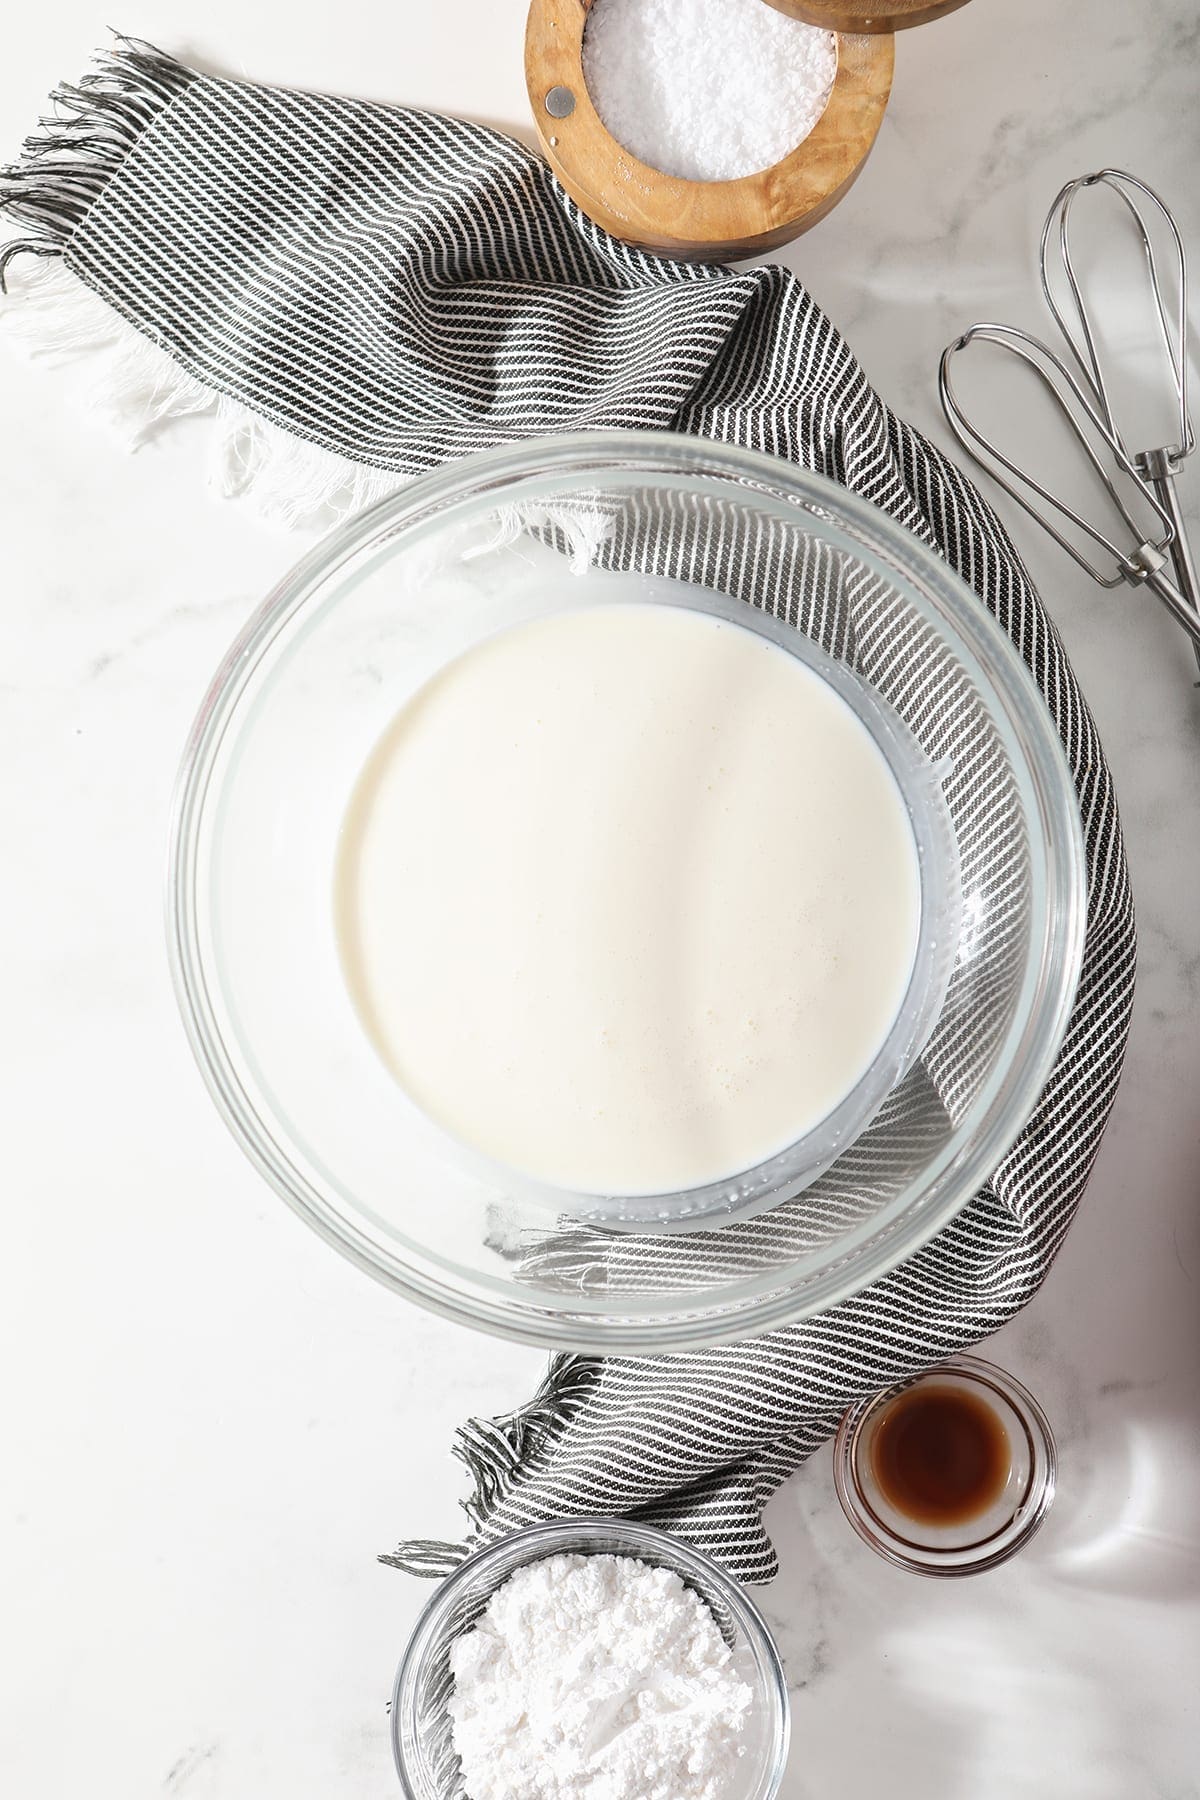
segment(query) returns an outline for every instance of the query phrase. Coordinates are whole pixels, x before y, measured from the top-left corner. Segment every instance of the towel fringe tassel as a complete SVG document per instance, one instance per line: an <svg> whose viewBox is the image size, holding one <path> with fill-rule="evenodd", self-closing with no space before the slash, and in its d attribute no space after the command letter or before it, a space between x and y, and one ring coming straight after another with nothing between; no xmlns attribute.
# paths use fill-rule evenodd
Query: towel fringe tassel
<svg viewBox="0 0 1200 1800"><path fill-rule="evenodd" d="M284 527L329 525L405 485L407 477L354 462L307 441L219 395L186 372L166 352L134 328L92 290L50 249L36 252L49 259L13 272L0 308L0 331L24 342L30 351L60 363L88 356L94 373L85 401L128 450L140 447L173 421L196 415L211 421L208 482L222 498L244 497L260 516Z"/></svg>
<svg viewBox="0 0 1200 1800"><path fill-rule="evenodd" d="M476 1531L508 1492L518 1473L527 1474L530 1458L550 1450L590 1393L602 1364L598 1357L562 1353L551 1358L543 1381L528 1403L512 1413L495 1419L470 1419L457 1430L453 1451L472 1475L472 1491L462 1504ZM472 1542L457 1544L433 1540L412 1540L401 1543L394 1553L379 1556L379 1562L413 1575L440 1579L450 1573L475 1546Z"/></svg>
<svg viewBox="0 0 1200 1800"><path fill-rule="evenodd" d="M38 130L24 141L19 162L0 169L0 210L30 231L0 246L0 292L5 291L7 268L22 253L43 258L61 255L74 232L155 117L196 78L195 73L142 40L118 35L114 49L96 54L95 67L75 84L61 83L51 95L52 112L40 120Z"/></svg>

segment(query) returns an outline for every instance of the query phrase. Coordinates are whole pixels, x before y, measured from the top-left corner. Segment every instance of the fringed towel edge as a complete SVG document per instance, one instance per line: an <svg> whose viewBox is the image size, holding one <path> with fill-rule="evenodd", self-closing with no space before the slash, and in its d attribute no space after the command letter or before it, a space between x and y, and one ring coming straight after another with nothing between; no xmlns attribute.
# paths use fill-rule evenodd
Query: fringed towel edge
<svg viewBox="0 0 1200 1800"><path fill-rule="evenodd" d="M466 1466L472 1478L472 1490L461 1504L477 1534L533 1456L550 1451L592 1389L602 1367L600 1358L579 1354L562 1354L552 1357L542 1382L529 1401L514 1412L494 1419L472 1418L456 1430L453 1452ZM406 1540L392 1553L380 1555L378 1561L408 1574L429 1578L443 1578L458 1566L474 1545L432 1540Z"/></svg>
<svg viewBox="0 0 1200 1800"><path fill-rule="evenodd" d="M63 254L71 237L158 114L196 79L195 73L145 41L118 35L114 49L96 53L93 67L75 84L63 82L50 95L51 112L40 119L37 130L24 140L19 161L0 169L0 209L27 232L0 245L0 293L5 290L7 267L16 256L54 257Z"/></svg>
<svg viewBox="0 0 1200 1800"><path fill-rule="evenodd" d="M210 421L208 484L223 498L244 498L263 519L286 527L327 526L404 486L408 477L356 463L298 437L215 392L187 373L161 348L127 322L49 249L45 261L12 272L0 306L0 329L36 353L60 363L87 356L94 374L86 395L87 410L98 415L126 449L135 450L172 421L199 415Z"/></svg>
<svg viewBox="0 0 1200 1800"><path fill-rule="evenodd" d="M406 478L361 464L314 445L206 388L98 296L68 265L70 240L155 119L198 78L197 73L142 40L118 35L113 49L97 53L93 66L76 84L62 83L51 94L51 110L24 143L19 160L0 169L0 214L16 222L19 234L0 243L0 322L6 332L57 361L95 354L95 379L87 396L90 409L100 415L128 450L136 448L169 421L202 414L213 421L208 473L210 486L224 498L245 497L260 516L277 524L327 526L402 487ZM38 260L16 272L10 265L24 255Z"/></svg>

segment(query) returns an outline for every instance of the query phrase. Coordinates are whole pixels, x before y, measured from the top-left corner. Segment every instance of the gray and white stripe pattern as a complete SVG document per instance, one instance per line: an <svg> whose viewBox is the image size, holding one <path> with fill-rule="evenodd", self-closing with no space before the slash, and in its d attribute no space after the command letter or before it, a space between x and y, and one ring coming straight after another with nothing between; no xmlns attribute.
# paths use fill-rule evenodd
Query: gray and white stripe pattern
<svg viewBox="0 0 1200 1800"><path fill-rule="evenodd" d="M124 42L73 89L0 183L0 202L22 231L0 254L54 256L197 382L310 444L369 468L412 476L465 453L539 434L593 427L664 427L734 442L814 468L864 496L944 554L1008 631L1042 690L1075 774L1089 867L1089 917L1082 979L1066 1042L1035 1114L991 1181L952 1225L889 1277L823 1316L746 1343L661 1358L557 1358L531 1403L507 1420L468 1422L456 1445L475 1477L468 1509L474 1542L547 1517L625 1512L688 1536L747 1581L769 1580L776 1565L760 1519L767 1496L832 1430L848 1402L987 1335L1033 1295L1059 1247L1085 1185L1117 1085L1132 1001L1135 927L1110 773L1064 652L1003 529L961 473L881 403L841 337L789 272L771 264L740 273L667 263L617 243L584 219L534 154L493 131L450 118L197 76L146 46ZM814 568L791 569L763 589L746 570L704 570L725 590L780 609L828 643L852 627ZM762 1230L805 1232L803 1215L782 1213L691 1240L690 1278L753 1264ZM822 1203L851 1212L872 1178L868 1146L836 1164ZM954 1108L954 1066L972 1048L967 1024L929 1063L930 1108ZM640 561L695 578L696 533L636 548ZM595 1245L566 1233L542 1248L543 1269L573 1280ZM453 1564L465 1546L415 1543L384 1559L432 1575ZM912 660L913 704L931 701L937 669ZM859 646L864 665L896 648L884 638ZM906 1128L925 1128L917 1106Z"/></svg>

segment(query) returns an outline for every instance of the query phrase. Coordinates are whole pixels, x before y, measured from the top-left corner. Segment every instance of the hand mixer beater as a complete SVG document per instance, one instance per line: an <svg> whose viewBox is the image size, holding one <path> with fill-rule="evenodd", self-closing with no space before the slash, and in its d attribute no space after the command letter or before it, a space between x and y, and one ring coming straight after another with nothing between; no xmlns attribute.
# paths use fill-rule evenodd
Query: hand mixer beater
<svg viewBox="0 0 1200 1800"><path fill-rule="evenodd" d="M1052 204L1041 237L1039 260L1042 291L1072 363L1019 327L987 322L975 323L944 350L940 363L939 390L947 420L970 456L1102 587L1113 590L1123 582L1150 589L1189 635L1200 668L1200 585L1176 488L1176 475L1196 446L1188 408L1187 323L1187 259L1180 231L1166 203L1145 183L1122 170L1106 169L1067 182ZM1151 449L1134 450L1114 410L1114 375L1093 310L1084 295L1072 242L1071 215L1080 194L1102 189L1119 200L1143 257L1152 303L1152 326L1169 388L1171 441ZM1119 527L1094 522L1028 472L966 416L951 379L952 360L975 343L990 343L1025 366L1057 407L1084 456L1084 469L1096 483L1130 538L1122 544L1110 534ZM1146 207L1154 208L1170 249L1171 277L1164 277ZM1057 251L1062 269L1052 280L1051 257ZM1093 549L1112 559L1111 566L1093 560Z"/></svg>

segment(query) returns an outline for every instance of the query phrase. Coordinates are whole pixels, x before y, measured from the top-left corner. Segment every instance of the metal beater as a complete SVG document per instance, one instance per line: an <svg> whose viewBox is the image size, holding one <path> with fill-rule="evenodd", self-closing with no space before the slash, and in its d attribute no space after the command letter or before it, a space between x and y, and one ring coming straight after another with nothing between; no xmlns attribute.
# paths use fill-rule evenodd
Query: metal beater
<svg viewBox="0 0 1200 1800"><path fill-rule="evenodd" d="M1068 182L1052 203L1041 237L1039 263L1043 295L1073 360L1074 368L1040 340L1016 327L992 323L974 324L942 352L938 387L948 422L970 456L1101 586L1111 590L1124 582L1149 588L1188 634L1200 668L1200 585L1174 480L1196 442L1189 416L1187 354L1187 259L1180 231L1167 205L1147 184L1121 170L1105 169ZM1118 197L1134 225L1146 263L1158 333L1169 370L1177 434L1171 443L1147 450L1132 450L1114 414L1111 385L1100 351L1100 340L1077 274L1070 234L1071 209L1081 191L1102 186ZM1089 467L1131 540L1124 545L1032 477L965 416L952 384L949 368L954 357L975 342L989 342L1030 368L1058 407L1085 456ZM1175 292L1172 305L1141 201L1156 207L1170 240ZM1113 560L1111 570L1098 566L1058 526L1055 515ZM1050 256L1056 246L1075 319L1069 321L1050 276Z"/></svg>

